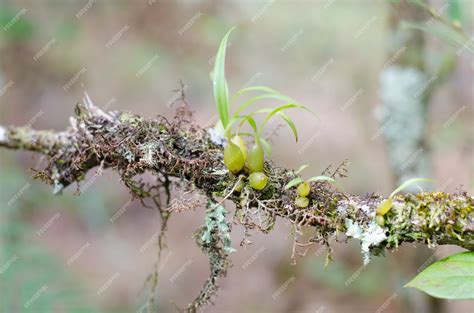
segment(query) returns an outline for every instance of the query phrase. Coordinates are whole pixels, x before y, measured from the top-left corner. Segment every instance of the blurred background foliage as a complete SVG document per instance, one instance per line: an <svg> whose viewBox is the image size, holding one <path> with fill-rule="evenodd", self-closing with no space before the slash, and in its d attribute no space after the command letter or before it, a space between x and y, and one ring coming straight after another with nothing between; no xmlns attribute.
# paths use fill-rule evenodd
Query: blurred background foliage
<svg viewBox="0 0 474 313"><path fill-rule="evenodd" d="M311 164L310 176L317 174L330 164L337 165L346 158L350 159L349 178L342 182L348 192L363 194L373 191L388 194L393 188L394 178L383 139L376 136L381 130L376 117L380 102L379 75L391 57L388 43L390 7L387 1L368 0L260 1L61 1L1 0L0 8L0 124L62 130L67 126L75 104L87 89L95 104L110 110L126 110L149 116L161 114L171 117L176 105L172 105L181 78L186 85L186 97L199 124L211 126L216 121L209 75L219 40L230 27L237 26L228 51L227 77L236 89L249 84L269 85L309 106L322 117L319 123L300 113L293 114L303 138L294 145L287 130L278 131L274 138L274 160L284 166L295 168L304 163ZM81 196L74 195L75 186L69 187L61 197L52 196L52 188L30 178L35 173L26 169L40 167L41 158L28 153L0 150L0 312L23 312L25 303L38 293L38 298L30 306L40 312L141 312L147 293L143 286L155 258L155 247L142 249L158 231L158 213L131 199L112 170L101 176L89 175L82 186ZM253 235L254 244L245 250L237 246L243 235L239 226L233 228L233 244L239 251L232 256L234 267L222 284L222 292L209 312L322 312L375 311L394 294L398 295L383 312L407 312L406 292L402 287L427 260L419 260L409 266L399 266L417 247L407 246L386 258L376 258L367 268L362 268L359 243L335 244L334 261L325 269L325 250L311 251L294 266L290 265L291 242L287 225L280 223L271 235ZM434 35L427 38L426 63L435 62L441 50L455 56L455 63L448 79L435 88L427 110L428 130L426 141L432 161L432 175L438 182L437 187L453 193L458 187L473 193L473 58L463 47ZM183 308L195 296L207 275L206 259L195 246L191 234L203 221L203 211L183 213L172 218L158 293L158 306L165 312L173 310L171 299ZM457 7L444 1L429 1L441 16L456 18L469 35L473 29L474 2L470 0L460 0ZM447 304L446 312L468 312L470 303L454 302ZM453 246L437 249L439 257L458 250ZM428 31L443 26L425 22ZM79 252L80 256L69 266L68 261ZM286 286L278 297L272 297L282 286ZM99 292L106 282L111 282L104 292ZM407 32L416 31L407 24ZM40 230L52 221L45 231ZM444 126L455 115L454 121Z"/></svg>

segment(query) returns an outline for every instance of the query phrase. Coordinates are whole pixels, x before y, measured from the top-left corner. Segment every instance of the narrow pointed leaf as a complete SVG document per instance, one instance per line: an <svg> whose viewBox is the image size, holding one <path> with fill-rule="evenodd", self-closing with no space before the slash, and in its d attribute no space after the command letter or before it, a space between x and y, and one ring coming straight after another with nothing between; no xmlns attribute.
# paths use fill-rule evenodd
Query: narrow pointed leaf
<svg viewBox="0 0 474 313"><path fill-rule="evenodd" d="M315 176L308 179L307 182L325 181L327 181L334 184L338 182L334 179L330 177L322 175L318 176Z"/></svg>
<svg viewBox="0 0 474 313"><path fill-rule="evenodd" d="M270 143L266 140L262 138L260 138L260 142L264 151L265 155L270 156L272 151L272 149Z"/></svg>
<svg viewBox="0 0 474 313"><path fill-rule="evenodd" d="M420 182L433 182L433 180L432 179L422 178L413 178L408 180L403 183L397 188L392 192L389 198L393 198L399 192L413 184Z"/></svg>
<svg viewBox="0 0 474 313"><path fill-rule="evenodd" d="M250 87L244 88L240 90L236 93L234 95L232 98L234 100L238 98L240 96L246 93L257 91L261 91L267 93L281 94L279 92L274 89L271 88L266 86L252 86Z"/></svg>
<svg viewBox="0 0 474 313"><path fill-rule="evenodd" d="M282 105L276 108L266 116L260 127L260 133L262 132L265 125L270 119L272 116L280 112L280 111L292 108L298 108L306 110L310 112L312 111L303 105L298 104L294 103L287 103L289 104ZM296 128L294 124L291 119L287 116L285 115L283 118L289 125L293 132L295 136L296 140L298 140L298 138Z"/></svg>
<svg viewBox="0 0 474 313"><path fill-rule="evenodd" d="M298 169L299 170L295 171L295 174L299 174L300 173L305 169L309 167L309 165L307 164L303 164L305 165L301 165Z"/></svg>
<svg viewBox="0 0 474 313"><path fill-rule="evenodd" d="M285 189L288 189L293 187L305 181L302 178L298 177L293 179L285 186Z"/></svg>
<svg viewBox="0 0 474 313"><path fill-rule="evenodd" d="M229 117L228 100L228 89L225 74L225 59L226 51L228 40L230 34L234 28L233 28L228 31L224 37L221 42L216 56L213 73L213 80L214 96L217 107L218 113L222 124L225 129L228 123Z"/></svg>
<svg viewBox="0 0 474 313"><path fill-rule="evenodd" d="M295 141L298 141L298 135L296 126L292 120L288 115L283 112L278 112L277 114L286 122L292 131L295 138Z"/></svg>
<svg viewBox="0 0 474 313"><path fill-rule="evenodd" d="M236 110L234 114L234 116L238 116L239 115L246 109L250 106L256 103L257 101L269 99L273 99L286 102L295 102L294 100L286 96L282 95L278 93L268 93L266 94L265 94L253 97L239 106Z"/></svg>

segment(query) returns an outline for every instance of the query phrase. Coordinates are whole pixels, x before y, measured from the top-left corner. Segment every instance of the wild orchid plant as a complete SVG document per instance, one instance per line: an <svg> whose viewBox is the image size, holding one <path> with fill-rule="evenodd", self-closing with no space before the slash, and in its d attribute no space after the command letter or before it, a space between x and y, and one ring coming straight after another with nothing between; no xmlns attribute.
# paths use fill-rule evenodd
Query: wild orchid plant
<svg viewBox="0 0 474 313"><path fill-rule="evenodd" d="M409 186L418 182L430 182L434 181L432 179L422 178L411 178L413 179L409 179L403 183L392 192L388 198L381 202L377 208L376 213L376 220L379 225L382 226L385 224L385 220L384 215L385 215L389 212L393 205L393 199L397 193L401 192L404 189L408 188Z"/></svg>
<svg viewBox="0 0 474 313"><path fill-rule="evenodd" d="M306 208L309 204L309 199L308 197L310 193L311 189L310 183L318 181L327 181L333 184L337 184L336 180L328 176L321 175L312 177L306 180L304 180L298 176L302 171L308 167L308 165L302 165L298 170L294 172L295 178L290 181L285 187L285 189L289 189L293 187L297 186L297 196L295 200L295 206L302 208Z"/></svg>
<svg viewBox="0 0 474 313"><path fill-rule="evenodd" d="M264 128L272 117L278 115L289 127L292 131L296 141L298 140L298 135L295 123L288 115L282 111L294 108L306 110L312 112L305 106L271 88L264 86L254 86L238 90L230 99L229 94L229 90L225 74L225 61L226 49L229 37L234 28L232 28L225 35L220 44L215 61L214 70L212 76L215 100L219 117L219 123L227 141L227 145L224 150L224 162L229 171L235 174L239 173L245 169L250 173L249 181L251 186L257 190L261 190L267 185L268 177L263 173L265 154L269 154L271 150L271 146L262 136ZM280 101L285 103L274 108L265 108L257 109L249 113L244 113L247 109L259 101L269 99ZM252 97L248 100L238 105L236 104L241 96L252 92L257 92L261 94ZM246 144L240 135L249 135L253 140L253 145L248 151ZM249 134L240 132L241 127L246 123L251 127L252 133ZM259 125L253 117L259 114L266 114L262 122ZM231 108L237 105L236 109L231 114Z"/></svg>

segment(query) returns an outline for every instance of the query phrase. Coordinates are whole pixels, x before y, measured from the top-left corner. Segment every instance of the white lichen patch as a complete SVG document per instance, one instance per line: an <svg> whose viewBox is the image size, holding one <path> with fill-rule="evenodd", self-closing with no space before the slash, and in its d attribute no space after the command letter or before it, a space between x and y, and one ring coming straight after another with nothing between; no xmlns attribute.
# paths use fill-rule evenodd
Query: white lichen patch
<svg viewBox="0 0 474 313"><path fill-rule="evenodd" d="M216 127L207 129L210 136L211 141L215 144L220 146L224 146L226 144L226 140L224 135L224 131L220 125L220 122Z"/></svg>
<svg viewBox="0 0 474 313"><path fill-rule="evenodd" d="M375 217L375 211L370 209L371 208L367 205L362 205L360 208L367 216L371 217Z"/></svg>
<svg viewBox="0 0 474 313"><path fill-rule="evenodd" d="M60 184L59 177L60 177L58 169L55 167L53 167L51 177L53 180L54 187L53 192L54 195L59 195L61 194L63 189L64 189L64 186L61 182Z"/></svg>
<svg viewBox="0 0 474 313"><path fill-rule="evenodd" d="M386 239L385 229L379 226L375 221L371 221L366 227L361 227L358 223L350 219L346 219L345 223L347 228L346 235L349 237L361 240L363 260L364 260L364 265L368 264L370 260L370 248L376 246Z"/></svg>
<svg viewBox="0 0 474 313"><path fill-rule="evenodd" d="M338 214L341 216L345 216L347 213L347 206L343 205L344 204L339 204L336 209Z"/></svg>
<svg viewBox="0 0 474 313"><path fill-rule="evenodd" d="M141 161L150 166L152 166L156 165L154 159L154 152L157 148L157 145L153 143L148 143L141 146L140 147L141 152L142 150L143 155L141 159Z"/></svg>
<svg viewBox="0 0 474 313"><path fill-rule="evenodd" d="M363 234L363 229L359 226L357 222L354 223L354 221L350 219L347 219L345 222L347 228L346 235L353 238L357 239L361 239Z"/></svg>
<svg viewBox="0 0 474 313"><path fill-rule="evenodd" d="M7 136L6 129L4 127L0 127L0 142L3 142L7 140Z"/></svg>
<svg viewBox="0 0 474 313"><path fill-rule="evenodd" d="M376 218L375 217L376 212L370 208L370 206L364 204L362 205L353 200L346 201L342 200L338 203L338 205L336 209L339 216L344 217L351 213L355 213L358 211L362 211L368 217L372 219Z"/></svg>

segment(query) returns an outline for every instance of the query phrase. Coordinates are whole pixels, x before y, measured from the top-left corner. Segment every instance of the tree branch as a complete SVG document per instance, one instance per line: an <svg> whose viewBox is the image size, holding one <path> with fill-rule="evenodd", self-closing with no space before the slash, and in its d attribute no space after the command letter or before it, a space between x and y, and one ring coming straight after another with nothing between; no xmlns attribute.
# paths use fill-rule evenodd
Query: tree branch
<svg viewBox="0 0 474 313"><path fill-rule="evenodd" d="M71 126L64 132L41 131L24 128L0 126L0 146L12 149L28 150L44 154L51 161L37 176L53 184L65 186L83 180L86 172L96 166L111 167L120 172L128 187L133 187L130 179L147 170L186 181L192 184L205 195L226 195L238 178L228 174L222 161L222 147L212 142L208 132L192 123L190 113L183 107L172 122L163 117L149 119L123 112L104 112L90 104L86 106L78 103L75 117L71 117ZM346 232L351 220L362 228L374 221L374 212L383 198L374 194L368 196L346 195L324 182L313 183L310 207L301 210L294 206L295 191L282 188L292 177L292 172L268 162L265 169L270 178L270 186L259 192L247 187L240 194L235 192L228 197L239 209L249 212L253 209L258 209L270 219L266 226L270 228L275 217L279 216L299 225L316 227L321 238L329 238L335 231ZM388 236L385 240L369 248L393 248L404 242L420 242L432 245L441 244L454 244L470 250L474 250L474 228L473 197L464 193L448 194L441 192L413 194L396 197L393 208L386 217L385 232ZM258 228L267 230L262 222ZM241 203L244 196L248 202ZM341 174L337 170L333 176Z"/></svg>
<svg viewBox="0 0 474 313"><path fill-rule="evenodd" d="M164 117L146 118L123 112L104 112L89 102L76 105L75 116L70 118L71 126L64 132L38 131L32 129L0 126L0 146L12 149L30 150L44 154L50 162L34 176L54 185L56 194L72 183L80 183L89 170L97 166L116 170L132 193L142 200L160 196L153 191L160 190L164 181L174 183L187 191L198 191L209 199L223 198L234 203L236 207L234 221L243 225L245 230L241 245L248 243L247 233L254 228L268 233L273 227L278 216L293 225L295 239L293 255L303 255L297 249L313 243L329 244L329 239L341 234L361 240L364 260L368 261L371 255L377 255L407 242L415 242L430 245L452 244L474 251L474 198L463 192L452 194L441 192L428 192L396 196L392 208L385 216L385 224L382 228L375 221L376 208L385 198L374 194L363 196L345 194L326 181L313 182L311 186L310 205L305 209L295 207L296 190L283 188L295 176L294 172L277 166L271 162L266 162L265 171L269 177L269 185L261 191L254 190L246 183L241 192L235 192L235 186L240 180L247 181L246 173L238 177L229 174L223 163L223 148L208 131L194 124L187 106L180 108L172 121ZM157 186L150 186L136 178L147 170L157 177ZM216 291L216 277L226 275L223 267L217 274L213 272L205 286L206 290ZM328 168L323 174L339 179L345 177L345 162L333 171ZM225 246L218 259L214 254L210 255L211 269L222 265L227 250ZM205 252L220 242L223 246L225 242L215 230L212 246L198 238ZM199 305L205 305L212 295L201 295L187 308L191 313ZM167 212L179 211L194 205L171 201L171 205L166 208ZM307 229L311 235L306 244L298 241L302 237L302 229Z"/></svg>

